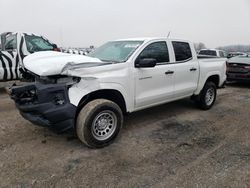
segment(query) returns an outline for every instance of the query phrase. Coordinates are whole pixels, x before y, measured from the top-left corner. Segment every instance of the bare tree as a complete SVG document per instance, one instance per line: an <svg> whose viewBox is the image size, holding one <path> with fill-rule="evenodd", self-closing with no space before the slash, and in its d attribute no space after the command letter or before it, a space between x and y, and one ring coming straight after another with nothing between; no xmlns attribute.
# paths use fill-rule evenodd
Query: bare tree
<svg viewBox="0 0 250 188"><path fill-rule="evenodd" d="M196 43L194 44L196 51L200 51L202 49L206 49L206 47L204 43L200 42L198 43Z"/></svg>

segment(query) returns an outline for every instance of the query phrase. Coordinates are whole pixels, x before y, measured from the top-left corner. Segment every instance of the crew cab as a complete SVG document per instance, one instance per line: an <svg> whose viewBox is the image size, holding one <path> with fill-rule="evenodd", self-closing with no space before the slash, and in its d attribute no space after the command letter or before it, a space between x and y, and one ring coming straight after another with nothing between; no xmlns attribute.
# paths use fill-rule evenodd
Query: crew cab
<svg viewBox="0 0 250 188"><path fill-rule="evenodd" d="M7 81L16 80L20 78L21 77L21 73L25 73L25 70L23 68L23 59L28 55L35 52L42 51L54 50L59 51L59 50L56 45L52 43L47 39L41 36L33 34L17 32L5 32L0 35L0 81Z"/></svg>
<svg viewBox="0 0 250 188"><path fill-rule="evenodd" d="M10 94L21 114L24 118L35 124L56 129L63 130L74 127L79 139L89 147L98 148L103 147L113 142L117 136L123 124L123 115L154 106L184 98L191 97L198 105L201 109L206 110L210 109L213 105L216 99L216 89L222 85L226 79L226 59L218 58L198 60L193 44L187 41L162 38L137 38L131 39L118 40L109 42L98 48L87 56L74 55L57 52L39 52L31 55L25 58L24 63L25 68L32 74L36 75L36 82L21 86L14 86L9 90Z"/></svg>
<svg viewBox="0 0 250 188"><path fill-rule="evenodd" d="M226 58L227 56L226 52L222 50L214 49L203 49L201 50L200 50L198 54L200 57L205 56L217 57Z"/></svg>

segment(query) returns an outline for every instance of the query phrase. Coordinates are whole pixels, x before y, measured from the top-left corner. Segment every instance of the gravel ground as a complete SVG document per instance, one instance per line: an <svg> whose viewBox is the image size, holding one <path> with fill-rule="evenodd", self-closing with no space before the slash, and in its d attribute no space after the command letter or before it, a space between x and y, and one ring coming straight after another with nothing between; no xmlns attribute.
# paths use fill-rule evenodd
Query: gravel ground
<svg viewBox="0 0 250 188"><path fill-rule="evenodd" d="M104 187L220 187L240 187L245 188L250 187L250 86L232 84L218 91L218 100L210 111L200 111L190 100L186 99L135 113L127 116L121 135L113 144L105 148L97 150L87 148L74 136L73 132L58 135L47 129L35 126L23 119L15 108L14 104L1 89L0 94L0 187Z"/></svg>

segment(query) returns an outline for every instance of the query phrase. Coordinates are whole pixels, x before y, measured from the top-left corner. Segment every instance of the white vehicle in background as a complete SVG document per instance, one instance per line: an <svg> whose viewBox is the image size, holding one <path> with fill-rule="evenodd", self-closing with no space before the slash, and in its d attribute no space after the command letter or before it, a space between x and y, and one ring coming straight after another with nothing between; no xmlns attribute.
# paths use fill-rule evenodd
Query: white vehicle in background
<svg viewBox="0 0 250 188"><path fill-rule="evenodd" d="M50 41L42 36L33 34L32 33L10 32L5 32L0 35L0 82L3 81L9 81L16 80L20 78L22 73L25 74L25 70L23 68L23 58L35 52L42 51L48 51L50 50L59 51L56 44L51 43Z"/></svg>
<svg viewBox="0 0 250 188"><path fill-rule="evenodd" d="M33 123L42 126L63 130L74 127L79 139L89 147L100 148L112 143L120 131L123 124L123 114L133 112L154 106L188 97L192 97L201 109L207 110L212 107L216 99L216 89L222 85L226 79L226 62L224 58L198 59L193 44L187 41L179 40L173 40L165 38L138 38L136 39L129 39L112 41L103 45L87 56L65 54L58 52L38 52L27 57L24 61L25 68L32 74L36 76L36 82L21 86L15 86L10 89L10 94L22 116Z"/></svg>
<svg viewBox="0 0 250 188"><path fill-rule="evenodd" d="M94 50L94 48L92 48L92 46L88 48L61 48L61 52L73 54L84 55L86 55Z"/></svg>
<svg viewBox="0 0 250 188"><path fill-rule="evenodd" d="M237 56L246 56L249 54L242 52L229 52L227 57L230 58Z"/></svg>
<svg viewBox="0 0 250 188"><path fill-rule="evenodd" d="M214 49L203 49L199 51L198 55L201 57L202 57L202 56L206 58L210 56L212 57L216 57L227 58L227 53L225 51Z"/></svg>

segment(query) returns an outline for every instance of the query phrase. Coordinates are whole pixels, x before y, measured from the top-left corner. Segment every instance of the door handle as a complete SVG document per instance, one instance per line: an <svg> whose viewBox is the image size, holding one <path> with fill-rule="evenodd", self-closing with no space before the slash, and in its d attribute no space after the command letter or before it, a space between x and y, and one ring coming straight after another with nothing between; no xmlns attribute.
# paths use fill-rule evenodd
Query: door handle
<svg viewBox="0 0 250 188"><path fill-rule="evenodd" d="M192 71L196 71L198 69L193 67L189 70Z"/></svg>
<svg viewBox="0 0 250 188"><path fill-rule="evenodd" d="M170 74L174 74L174 71L168 70L169 71L165 72L166 75Z"/></svg>

